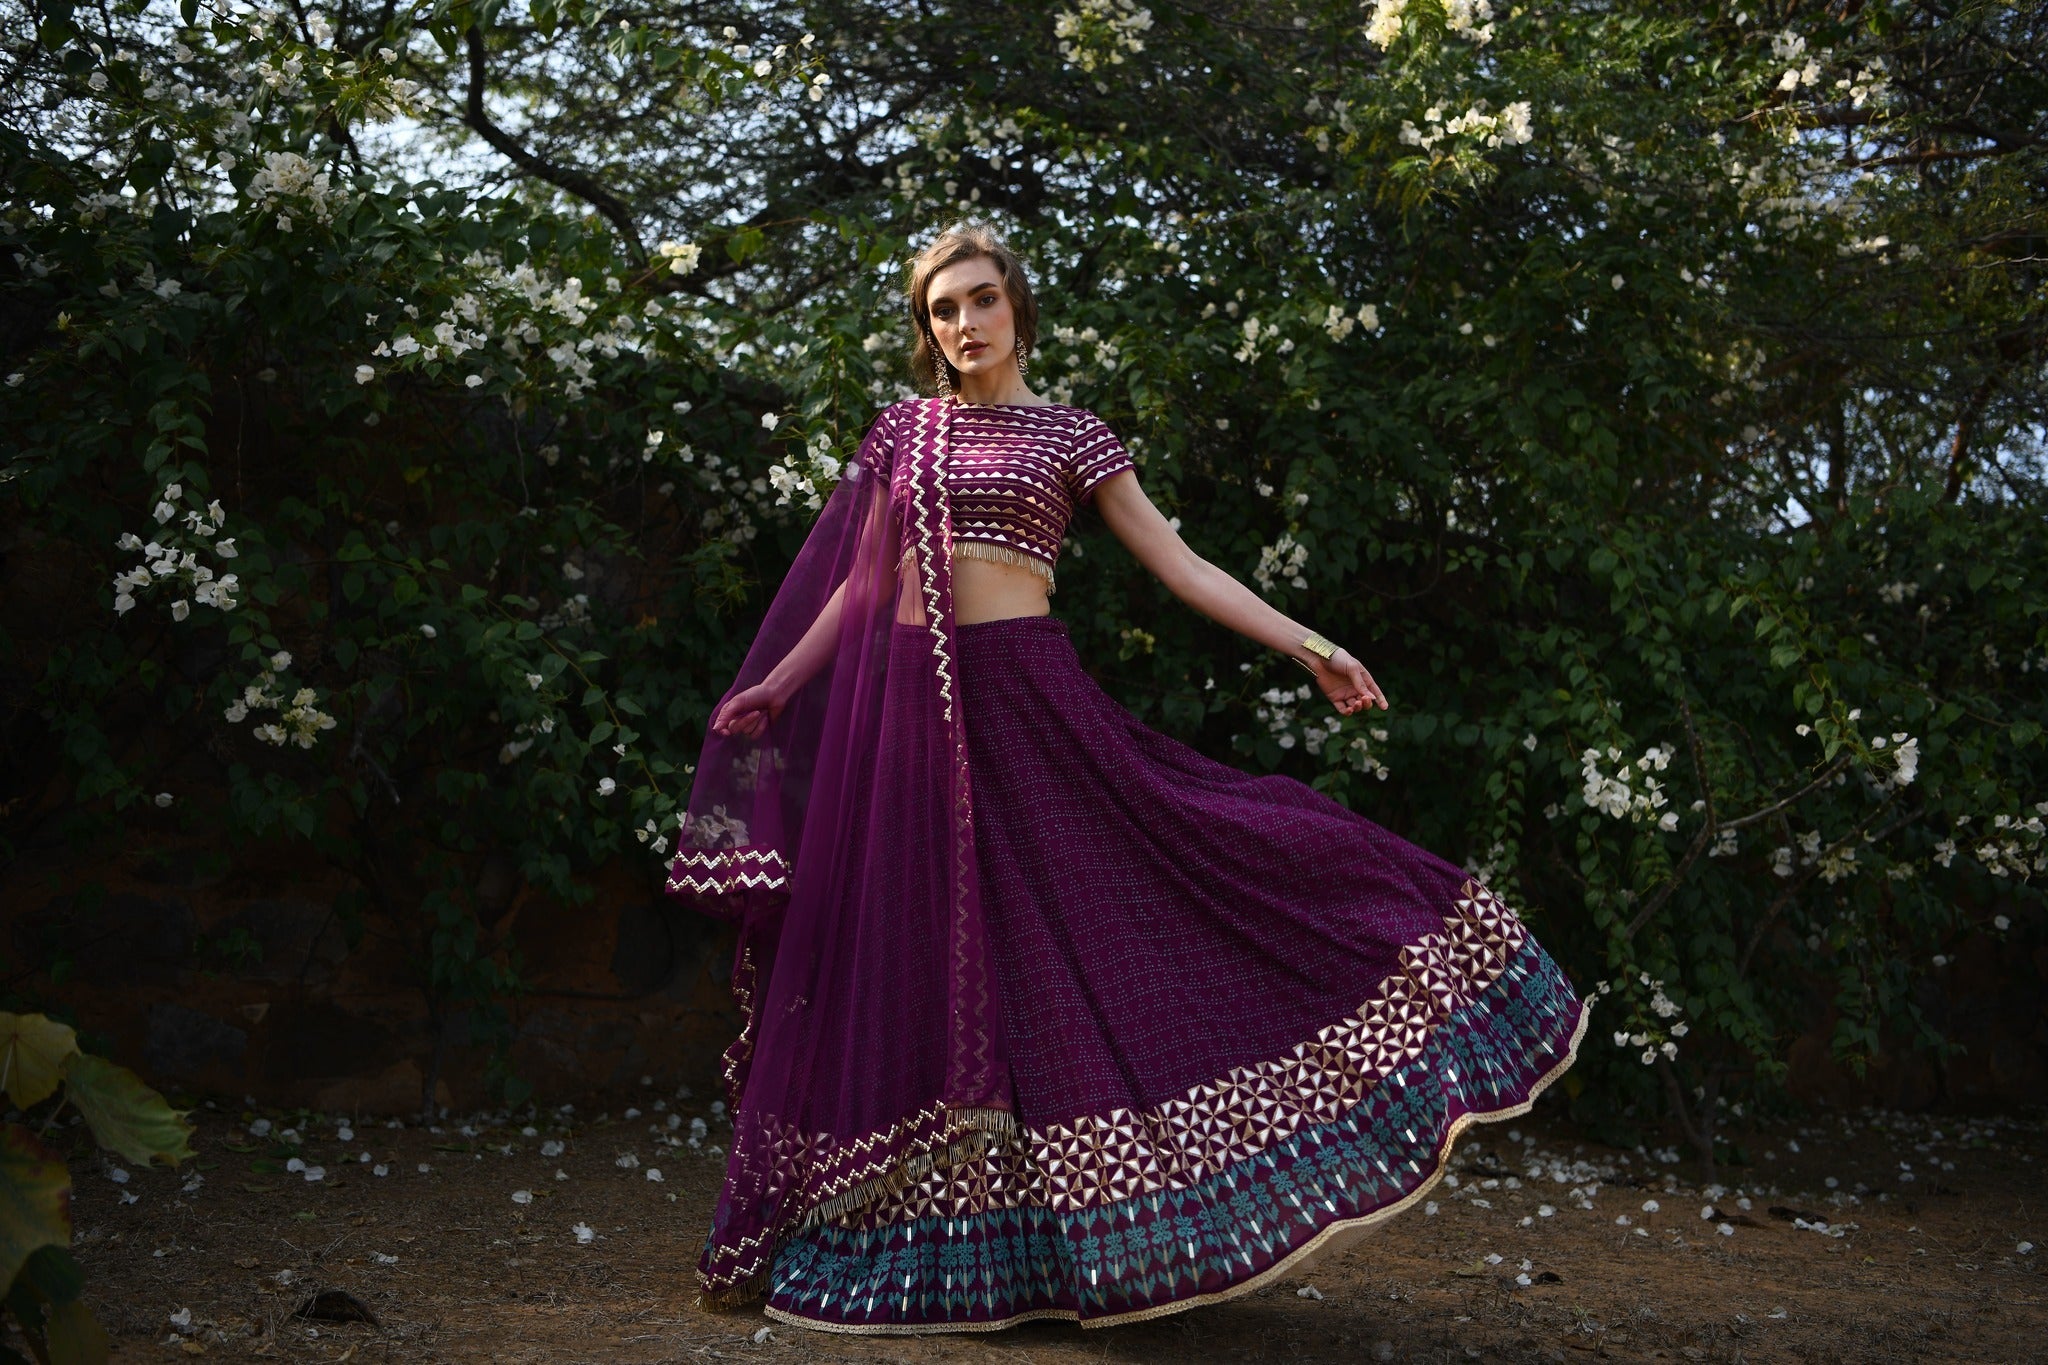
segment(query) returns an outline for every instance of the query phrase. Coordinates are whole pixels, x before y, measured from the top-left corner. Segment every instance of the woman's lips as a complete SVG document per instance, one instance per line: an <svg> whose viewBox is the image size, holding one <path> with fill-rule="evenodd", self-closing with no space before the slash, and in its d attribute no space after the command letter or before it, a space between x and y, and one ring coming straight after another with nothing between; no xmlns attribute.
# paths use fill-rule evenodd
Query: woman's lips
<svg viewBox="0 0 2048 1365"><path fill-rule="evenodd" d="M968 342L963 347L963 354L967 357L972 357L987 349L987 343L977 342Z"/></svg>

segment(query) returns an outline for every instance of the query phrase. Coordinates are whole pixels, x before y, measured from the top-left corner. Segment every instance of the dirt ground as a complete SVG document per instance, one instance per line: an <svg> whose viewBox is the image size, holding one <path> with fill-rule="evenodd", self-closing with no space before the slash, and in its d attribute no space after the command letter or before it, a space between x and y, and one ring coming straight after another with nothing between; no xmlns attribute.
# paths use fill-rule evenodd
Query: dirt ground
<svg viewBox="0 0 2048 1365"><path fill-rule="evenodd" d="M430 1127L293 1112L197 1108L196 1164L130 1172L82 1147L75 1156L77 1253L120 1362L195 1356L334 1362L938 1361L1575 1361L1579 1360L2048 1361L2048 1115L1972 1119L1859 1112L1774 1124L1747 1136L1755 1165L1725 1173L1729 1188L1697 1188L1675 1150L1623 1152L1581 1140L1545 1115L1468 1133L1431 1200L1310 1274L1233 1301L1130 1326L1090 1330L1042 1320L990 1335L895 1338L819 1334L769 1321L756 1309L718 1315L693 1310L694 1267L722 1170L723 1119L708 1108L708 1083L694 1096L648 1089L636 1108L449 1117ZM374 1313L376 1324L295 1316L306 1304Z"/></svg>

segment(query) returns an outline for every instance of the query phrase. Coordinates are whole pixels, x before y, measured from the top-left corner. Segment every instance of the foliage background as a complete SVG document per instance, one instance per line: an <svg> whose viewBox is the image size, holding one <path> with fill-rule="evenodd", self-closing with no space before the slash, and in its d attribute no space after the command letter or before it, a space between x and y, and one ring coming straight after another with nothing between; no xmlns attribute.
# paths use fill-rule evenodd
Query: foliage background
<svg viewBox="0 0 2048 1365"><path fill-rule="evenodd" d="M2048 549L2043 542L2044 10L2036 4L1881 2L1491 6L1479 0L1160 6L1105 0L1039 4L270 4L1 0L6 583L4 853L18 867L166 823L240 853L285 841L349 883L336 909L358 934L370 910L407 925L423 1008L502 1039L527 967L479 903L480 868L496 858L572 915L618 859L655 878L701 730L818 498L878 407L907 391L901 275L914 246L951 217L987 216L1032 260L1048 318L1040 391L1097 408L1133 447L1145 488L1197 550L1364 656L1396 703L1386 718L1341 720L1298 690L1292 668L1179 606L1086 517L1065 552L1060 608L1107 687L1145 720L1244 766L1288 772L1494 879L1601 1004L1601 1042L1573 1076L1580 1116L1621 1128L1669 1118L1710 1162L1724 1110L1779 1094L1791 1040L1822 1025L1841 1060L1954 1047L1927 1007L1957 944L1983 935L2040 945ZM501 1051L491 1079L515 1103L527 1092Z"/></svg>

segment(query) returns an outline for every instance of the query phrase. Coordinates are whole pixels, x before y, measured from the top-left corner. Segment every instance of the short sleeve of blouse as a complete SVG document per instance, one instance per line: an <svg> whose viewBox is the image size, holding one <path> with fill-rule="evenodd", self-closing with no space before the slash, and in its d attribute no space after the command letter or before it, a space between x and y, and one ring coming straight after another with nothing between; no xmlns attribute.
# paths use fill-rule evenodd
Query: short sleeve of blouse
<svg viewBox="0 0 2048 1365"><path fill-rule="evenodd" d="M1076 428L1068 475L1074 503L1077 507L1089 500L1096 486L1113 475L1135 467L1135 462L1119 439L1103 421L1092 412L1084 411Z"/></svg>
<svg viewBox="0 0 2048 1365"><path fill-rule="evenodd" d="M868 474L886 483L889 479L893 468L896 431L896 407L892 404L878 414L861 442L856 455L856 461Z"/></svg>

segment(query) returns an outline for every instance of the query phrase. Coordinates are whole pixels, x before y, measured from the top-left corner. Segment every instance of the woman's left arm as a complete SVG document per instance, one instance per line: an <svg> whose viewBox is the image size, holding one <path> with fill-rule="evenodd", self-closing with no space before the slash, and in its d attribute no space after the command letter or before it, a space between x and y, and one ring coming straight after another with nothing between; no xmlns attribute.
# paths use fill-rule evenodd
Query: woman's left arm
<svg viewBox="0 0 2048 1365"><path fill-rule="evenodd" d="M1093 491L1093 499L1107 525L1129 551L1183 603L1248 638L1293 657L1311 667L1319 687L1340 713L1349 714L1376 705L1385 710L1389 703L1371 675L1349 651L1340 647L1329 661L1302 645L1310 630L1273 607L1235 577L1194 553L1140 487L1134 469L1105 478Z"/></svg>

